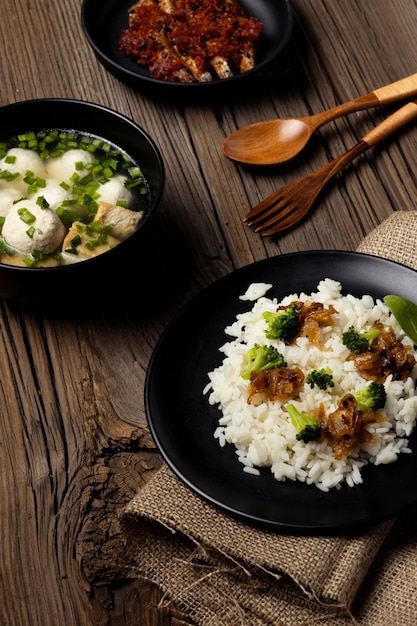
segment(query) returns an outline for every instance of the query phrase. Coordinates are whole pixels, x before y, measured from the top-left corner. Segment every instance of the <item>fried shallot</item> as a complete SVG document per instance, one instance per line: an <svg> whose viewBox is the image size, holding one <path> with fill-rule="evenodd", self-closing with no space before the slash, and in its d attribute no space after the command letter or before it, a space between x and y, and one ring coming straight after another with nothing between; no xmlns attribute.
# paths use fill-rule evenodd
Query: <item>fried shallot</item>
<svg viewBox="0 0 417 626"><path fill-rule="evenodd" d="M374 435L367 430L367 424L384 421L385 417L374 411L360 411L356 399L352 394L347 394L339 400L336 410L326 415L323 410L318 417L323 438L329 442L333 449L336 460L339 460L350 455L357 447L360 443L373 443L374 439Z"/></svg>
<svg viewBox="0 0 417 626"><path fill-rule="evenodd" d="M298 322L298 329L295 335L285 343L290 344L294 343L297 337L307 337L314 345L320 349L322 348L322 338L321 329L325 327L330 327L334 325L332 316L338 312L331 304L326 308L321 302L308 301L304 302L296 301L287 306L278 307L277 311L284 310L290 306L295 305L299 313Z"/></svg>
<svg viewBox="0 0 417 626"><path fill-rule="evenodd" d="M286 400L294 396L304 382L304 374L300 368L279 367L266 370L259 372L252 372L248 389L248 403L257 406L269 400Z"/></svg>
<svg viewBox="0 0 417 626"><path fill-rule="evenodd" d="M390 326L377 321L373 325L371 329L378 329L380 332L376 339L374 339L368 351L357 354L352 354L350 358L354 361L355 366L364 379L380 382L384 382L391 373L394 380L406 380L416 364L416 360L411 351L411 346L405 345L397 339L394 329Z"/></svg>

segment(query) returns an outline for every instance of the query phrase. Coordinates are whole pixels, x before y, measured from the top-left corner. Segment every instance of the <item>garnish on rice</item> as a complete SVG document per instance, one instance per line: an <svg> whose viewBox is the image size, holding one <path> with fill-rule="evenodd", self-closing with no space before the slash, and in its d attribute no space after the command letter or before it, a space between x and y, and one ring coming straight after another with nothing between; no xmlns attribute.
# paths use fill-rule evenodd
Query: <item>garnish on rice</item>
<svg viewBox="0 0 417 626"><path fill-rule="evenodd" d="M256 406L268 401L279 401L286 400L294 396L299 390L304 381L304 373L300 368L296 367L292 368L285 367L281 367L259 372L254 372L251 376L248 388L248 403Z"/></svg>
<svg viewBox="0 0 417 626"><path fill-rule="evenodd" d="M367 425L385 421L385 417L367 406L374 406L381 409L386 404L379 401L386 396L385 391L373 386L359 393L359 399L364 395L369 399L364 405L352 394L347 394L338 401L337 409L327 415L323 413L320 417L320 426L322 435L330 444L333 449L335 457L338 460L350 455L362 443L374 443L376 436L367 429ZM360 409L365 405L365 410Z"/></svg>
<svg viewBox="0 0 417 626"><path fill-rule="evenodd" d="M399 341L392 326L378 321L365 333L359 334L352 328L343 335L343 342L352 352L351 358L354 362L356 368L363 378L375 381L384 382L390 374L394 380L407 380L416 363L416 359L412 352L412 347ZM364 345L359 342L363 337ZM354 334L358 336L356 340Z"/></svg>
<svg viewBox="0 0 417 626"><path fill-rule="evenodd" d="M263 294L251 304L251 309L238 315L224 331L230 338L220 349L224 356L220 366L207 374L210 381L204 392L209 394L209 404L219 406L220 416L214 434L220 445L234 445L237 457L245 472L256 475L267 467L277 481L296 480L314 485L325 492L346 483L351 487L363 482L362 467L368 464L378 465L393 463L403 453L410 453L409 438L417 422L417 350L383 302L368 296L342 295L342 285L331 279L323 279L313 294L291 294L278 301ZM347 330L362 351L353 350L342 339ZM290 405L296 406L297 414L309 418L294 422L287 409ZM266 359L260 359L254 345L269 345ZM255 363L257 371L246 371ZM281 354L279 364L276 358L277 353Z"/></svg>
<svg viewBox="0 0 417 626"><path fill-rule="evenodd" d="M265 332L265 336L269 339L281 340L288 344L293 343L298 337L303 336L308 337L310 341L318 347L321 347L321 328L327 326L333 326L332 316L337 313L336 309L332 306L326 308L321 302L302 302L296 301L286 306L279 306L275 312L266 311L262 314L267 324Z"/></svg>

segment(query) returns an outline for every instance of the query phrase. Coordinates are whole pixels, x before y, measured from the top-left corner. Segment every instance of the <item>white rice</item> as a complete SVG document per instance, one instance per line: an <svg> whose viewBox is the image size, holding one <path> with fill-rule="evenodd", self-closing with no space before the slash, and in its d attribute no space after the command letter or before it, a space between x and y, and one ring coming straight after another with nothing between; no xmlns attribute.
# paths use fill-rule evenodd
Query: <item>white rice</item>
<svg viewBox="0 0 417 626"><path fill-rule="evenodd" d="M346 360L350 353L342 343L341 336L351 325L360 332L367 330L378 319L394 328L398 339L414 348L412 342L404 333L384 303L367 295L357 298L351 295L342 296L340 283L327 278L320 282L315 293L309 294L300 293L288 295L280 302L265 296L271 285L259 283L249 286L241 300L256 300L251 310L238 316L224 332L232 338L219 349L225 355L222 364L207 375L210 381L204 390L211 405L217 406L222 412L214 435L220 446L235 445L237 458L246 473L258 475L260 467L268 467L277 481L296 480L315 485L324 492L345 483L352 487L363 482L361 468L370 462L376 465L391 463L397 460L399 454L411 452L407 439L415 426L417 415L417 398L415 386L417 366L406 381L393 381L390 375L385 382L387 401L380 413L385 417L385 421L369 425L368 429L375 435L375 444L363 444L348 457L336 461L332 448L326 441L313 441L306 444L296 439L296 432L284 407L290 401L301 410L309 411L323 403L327 412L335 411L339 397L365 387L369 384L355 369L352 361ZM240 377L247 364L247 350L255 344L273 343L284 357L289 367L299 366L306 374L309 370L329 367L333 372L334 388L325 392L304 383L298 397L284 402L271 401L255 406L247 403L247 381ZM265 321L262 315L264 311L275 311L279 304L287 305L295 300L320 302L327 306L332 305L339 312L333 316L334 326L322 329L322 351L303 337L297 338L294 345L286 346L283 342L269 341L265 338Z"/></svg>

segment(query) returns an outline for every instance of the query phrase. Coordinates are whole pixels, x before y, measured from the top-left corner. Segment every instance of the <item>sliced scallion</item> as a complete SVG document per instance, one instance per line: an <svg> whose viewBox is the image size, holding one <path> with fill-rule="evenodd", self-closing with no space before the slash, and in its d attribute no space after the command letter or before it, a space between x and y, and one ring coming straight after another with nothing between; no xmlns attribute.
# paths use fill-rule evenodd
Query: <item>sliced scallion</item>
<svg viewBox="0 0 417 626"><path fill-rule="evenodd" d="M35 221L36 217L25 207L20 207L17 212L21 220L25 223L29 224Z"/></svg>

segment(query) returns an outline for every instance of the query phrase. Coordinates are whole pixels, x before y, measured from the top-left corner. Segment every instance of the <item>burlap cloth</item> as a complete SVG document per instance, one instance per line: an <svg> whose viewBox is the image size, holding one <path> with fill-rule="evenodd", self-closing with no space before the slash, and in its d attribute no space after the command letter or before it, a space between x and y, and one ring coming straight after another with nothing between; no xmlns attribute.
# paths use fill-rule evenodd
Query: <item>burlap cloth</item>
<svg viewBox="0 0 417 626"><path fill-rule="evenodd" d="M172 602L183 611L185 621L206 626L344 626L354 624L365 626L417 626L417 510L408 512L396 520L384 521L363 532L347 532L333 536L293 536L257 529L228 517L192 493L164 465L151 481L129 503L121 518L126 540L126 550L133 562L132 575L143 577L157 584L164 593L162 604ZM417 268L417 212L396 212L366 237L357 251L384 257Z"/></svg>

